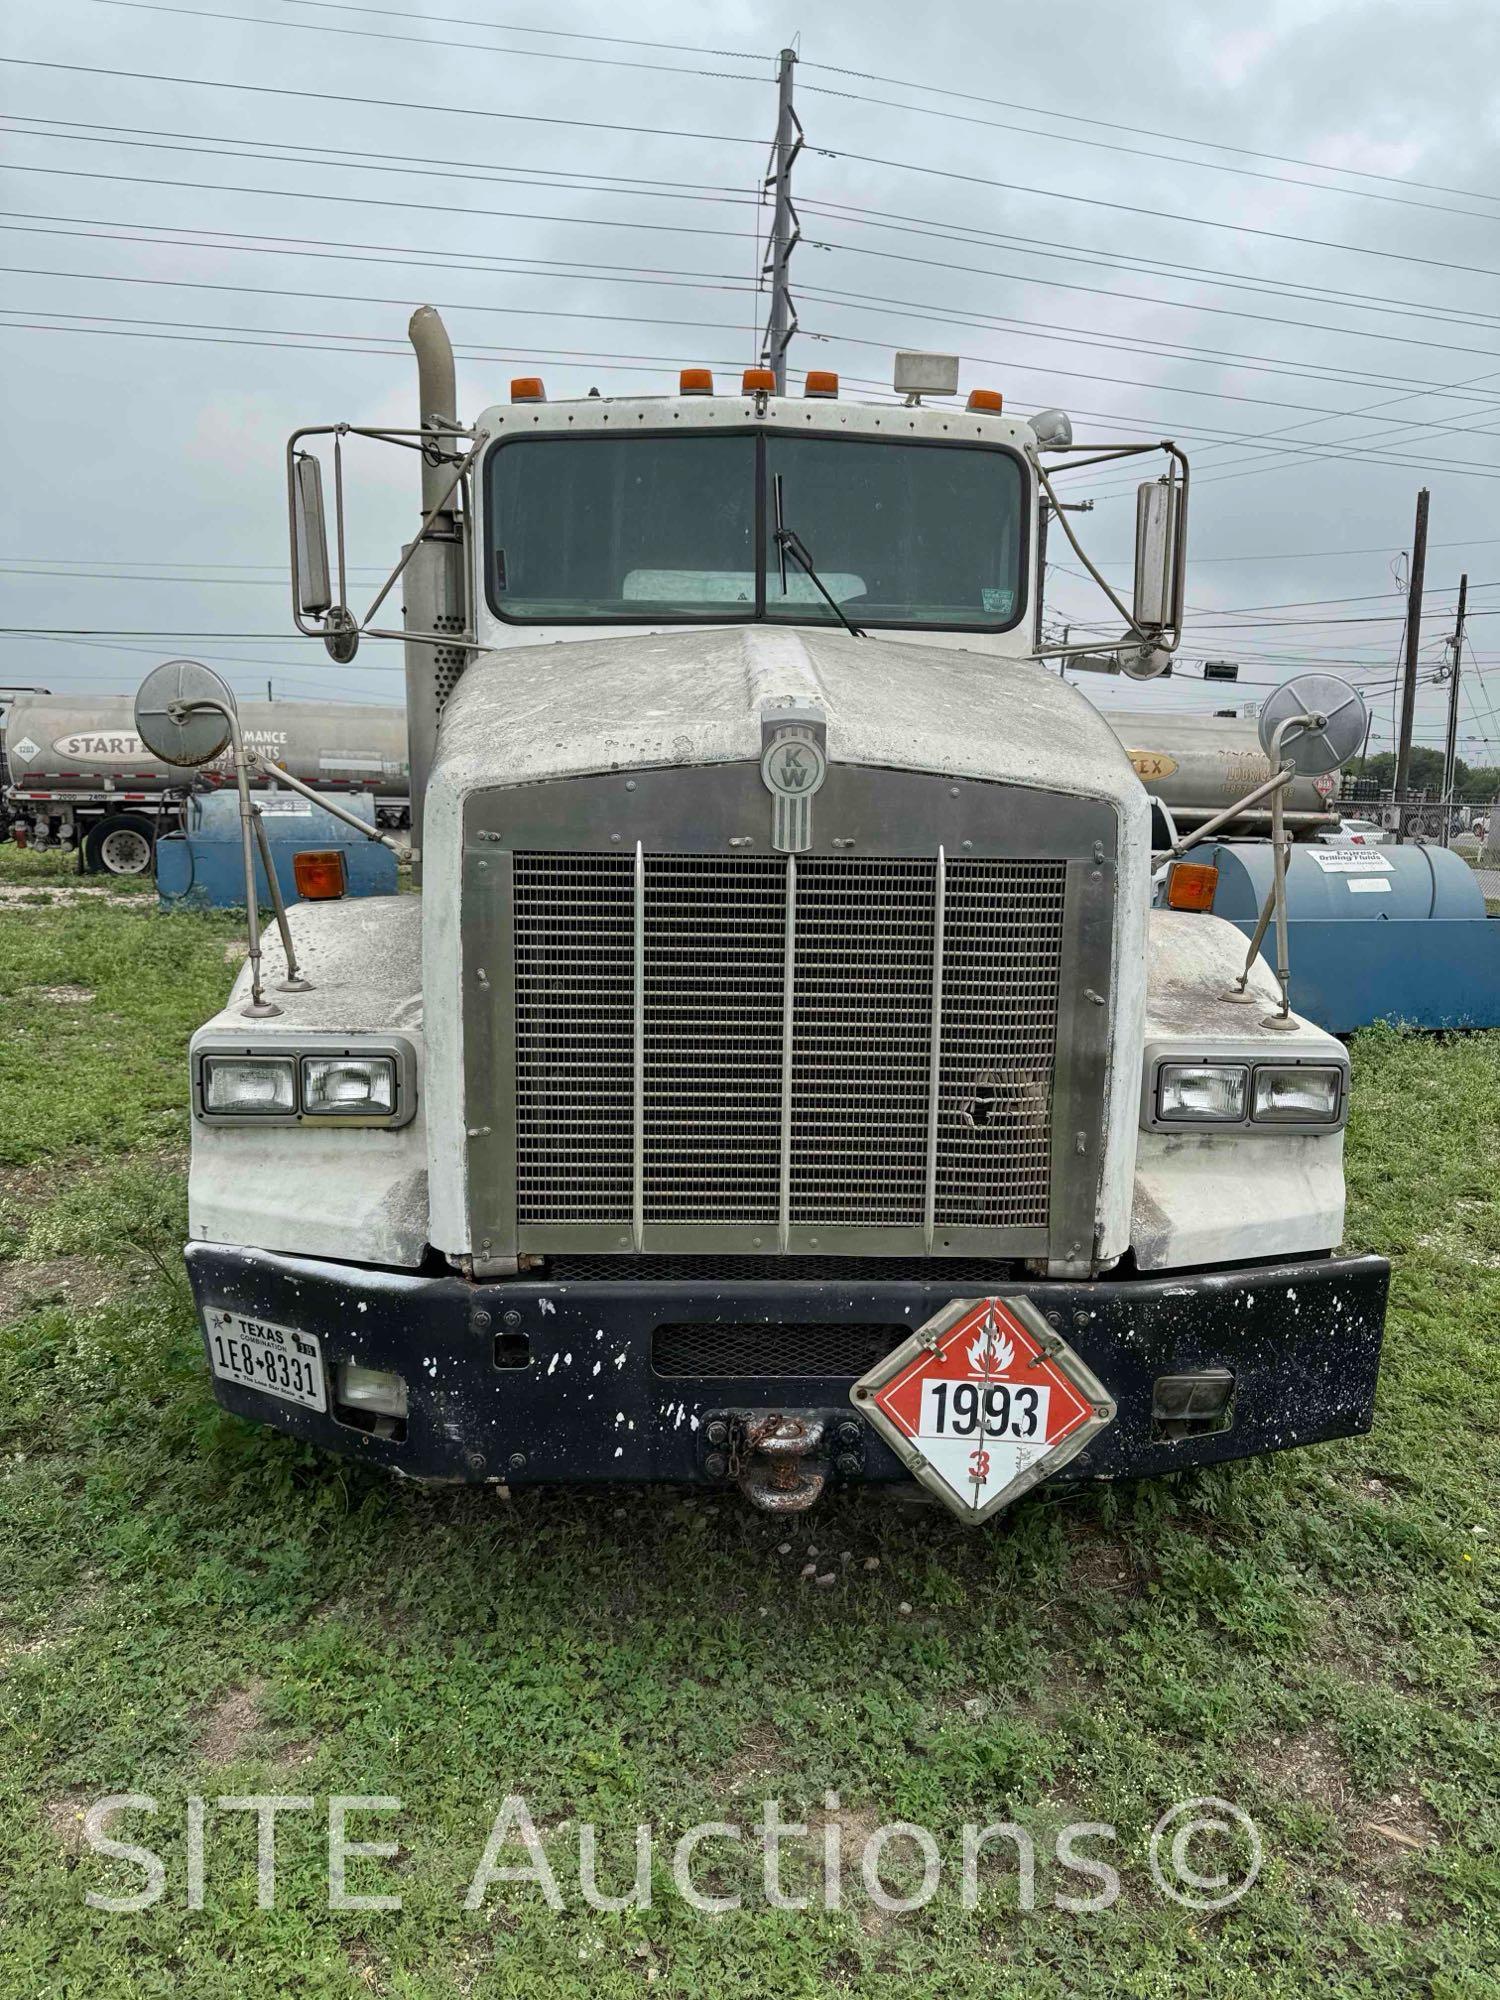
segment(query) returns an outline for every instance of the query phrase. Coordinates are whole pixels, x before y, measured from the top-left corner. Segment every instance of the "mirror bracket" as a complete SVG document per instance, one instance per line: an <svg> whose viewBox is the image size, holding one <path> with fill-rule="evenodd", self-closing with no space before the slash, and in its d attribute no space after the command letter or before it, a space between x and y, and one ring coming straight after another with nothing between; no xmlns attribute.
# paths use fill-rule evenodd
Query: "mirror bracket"
<svg viewBox="0 0 1500 2000"><path fill-rule="evenodd" d="M1151 503L1161 513L1159 619L1143 615L1150 607L1143 604L1139 527L1134 602L1128 607L1083 548L1040 456L1040 447L1027 448L1043 493L1079 560L1126 624L1127 632L1117 644L1123 670L1133 678L1150 679L1166 671L1181 643L1186 563L1186 529L1189 468L1186 456L1172 440L1157 443L1049 445L1044 448L1057 455L1076 454L1059 472L1161 451L1169 457L1169 470L1160 481L1142 486L1141 493L1164 492L1166 501ZM1096 640L1079 646L1036 646L1033 658L1066 660L1070 655L1111 650Z"/></svg>
<svg viewBox="0 0 1500 2000"><path fill-rule="evenodd" d="M376 615L422 543L462 541L458 501L465 517L472 513L472 471L489 433L433 416L419 430L347 425L307 426L293 433L286 446L293 620L299 632L322 640L330 655L339 665L352 662L362 636L431 643L473 651L480 650L472 609L475 599L470 555L469 617L462 633L397 632L374 625ZM452 469L452 475L424 516L417 533L361 615L351 610L345 547L343 441L353 436L417 451L428 466ZM334 556L330 562L320 460L303 442L320 438L333 439L334 497ZM462 441L463 449L445 449L444 438Z"/></svg>

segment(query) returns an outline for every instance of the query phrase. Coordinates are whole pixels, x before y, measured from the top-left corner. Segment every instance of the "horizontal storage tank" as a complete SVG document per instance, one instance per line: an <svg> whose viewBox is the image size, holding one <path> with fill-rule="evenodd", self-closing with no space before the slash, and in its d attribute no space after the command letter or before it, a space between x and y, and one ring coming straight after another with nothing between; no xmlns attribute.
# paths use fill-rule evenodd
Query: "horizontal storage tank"
<svg viewBox="0 0 1500 2000"><path fill-rule="evenodd" d="M1435 846L1347 847L1310 843L1291 850L1286 883L1291 1004L1296 1012L1339 1035L1383 1020L1431 1030L1500 1027L1500 920L1487 918L1481 882L1459 856ZM1248 938L1271 887L1272 857L1268 841L1209 841L1191 850L1185 860L1218 868L1211 913L1232 923ZM1274 932L1261 945L1268 963L1275 956ZM1159 885L1158 903L1167 901L1169 877Z"/></svg>
<svg viewBox="0 0 1500 2000"><path fill-rule="evenodd" d="M5 715L4 748L10 783L20 792L154 794L191 789L197 773L162 763L145 750L135 729L132 696L17 695ZM409 786L405 711L400 707L310 701L242 702L238 710L245 742L309 785L335 792L360 791L405 799ZM233 774L228 751L202 774L210 784L226 782Z"/></svg>

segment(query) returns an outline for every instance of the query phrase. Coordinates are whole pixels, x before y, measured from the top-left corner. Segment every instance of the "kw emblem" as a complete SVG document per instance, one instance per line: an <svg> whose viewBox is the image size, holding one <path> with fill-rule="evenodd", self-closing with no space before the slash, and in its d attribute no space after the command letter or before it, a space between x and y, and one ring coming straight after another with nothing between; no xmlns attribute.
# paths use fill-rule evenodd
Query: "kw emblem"
<svg viewBox="0 0 1500 2000"><path fill-rule="evenodd" d="M812 798L823 785L827 770L826 751L814 730L804 724L786 723L770 732L761 760L761 776L773 799L772 844L775 851L801 853L812 845Z"/></svg>

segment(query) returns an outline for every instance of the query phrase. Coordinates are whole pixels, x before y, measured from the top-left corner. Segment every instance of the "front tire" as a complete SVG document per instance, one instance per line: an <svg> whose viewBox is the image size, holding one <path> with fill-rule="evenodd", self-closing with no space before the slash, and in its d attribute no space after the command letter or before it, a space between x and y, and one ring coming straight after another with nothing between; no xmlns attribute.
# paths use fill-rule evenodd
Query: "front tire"
<svg viewBox="0 0 1500 2000"><path fill-rule="evenodd" d="M93 874L104 873L124 877L135 877L150 872L153 863L155 831L152 821L144 815L135 813L110 814L89 830L84 841L84 858L87 871Z"/></svg>

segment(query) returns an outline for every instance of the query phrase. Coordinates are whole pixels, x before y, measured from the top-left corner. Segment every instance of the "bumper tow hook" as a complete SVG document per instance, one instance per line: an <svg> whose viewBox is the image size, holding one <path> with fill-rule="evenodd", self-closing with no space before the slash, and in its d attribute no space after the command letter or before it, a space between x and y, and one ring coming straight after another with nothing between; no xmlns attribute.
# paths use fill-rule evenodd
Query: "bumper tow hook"
<svg viewBox="0 0 1500 2000"><path fill-rule="evenodd" d="M771 1413L750 1419L744 1426L744 1455L738 1477L739 1487L752 1504L764 1511L778 1514L805 1511L820 1497L826 1482L826 1469L810 1461L818 1451L824 1437L825 1421L819 1416Z"/></svg>

